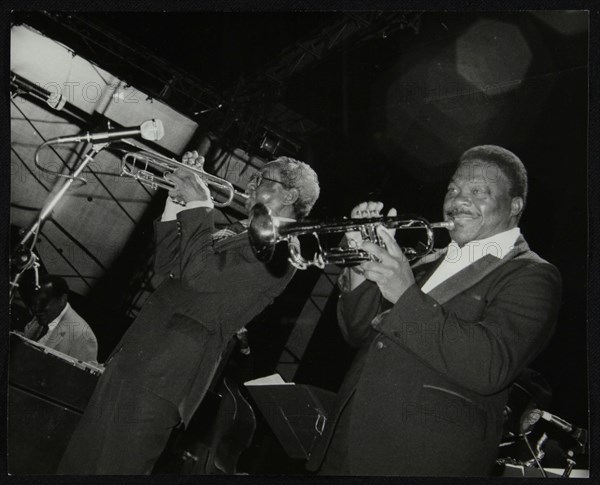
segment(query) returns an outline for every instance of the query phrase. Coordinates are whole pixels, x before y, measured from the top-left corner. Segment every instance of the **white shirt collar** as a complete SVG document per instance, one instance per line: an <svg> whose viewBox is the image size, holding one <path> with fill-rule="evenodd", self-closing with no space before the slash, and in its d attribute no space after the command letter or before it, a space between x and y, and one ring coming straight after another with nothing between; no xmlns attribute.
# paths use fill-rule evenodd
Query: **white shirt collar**
<svg viewBox="0 0 600 485"><path fill-rule="evenodd" d="M440 284L470 265L487 255L491 255L501 259L505 257L513 248L520 234L520 229L517 227L484 239L472 241L460 248L454 240L448 245L447 252L443 260L430 277L423 285L421 289L423 292L427 293Z"/></svg>
<svg viewBox="0 0 600 485"><path fill-rule="evenodd" d="M484 239L467 242L461 249L456 242L452 241L449 243L445 259L455 261L459 259L467 258L470 264L489 254L498 258L502 259L509 251L513 249L516 242L521 233L519 227L515 227L506 231L499 233Z"/></svg>
<svg viewBox="0 0 600 485"><path fill-rule="evenodd" d="M49 323L48 327L50 328L54 328L64 316L70 307L69 303L67 302L65 306L59 315L53 320Z"/></svg>

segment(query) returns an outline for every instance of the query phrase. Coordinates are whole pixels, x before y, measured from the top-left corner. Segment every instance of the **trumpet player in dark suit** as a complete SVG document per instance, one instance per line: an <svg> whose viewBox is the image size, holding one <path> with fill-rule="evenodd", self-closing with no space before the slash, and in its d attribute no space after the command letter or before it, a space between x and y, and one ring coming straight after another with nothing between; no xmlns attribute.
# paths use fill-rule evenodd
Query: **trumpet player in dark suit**
<svg viewBox="0 0 600 485"><path fill-rule="evenodd" d="M380 235L387 249L368 242L357 242L378 259L344 271L340 283L342 291L338 307L339 325L349 343L360 348L340 390L335 410L328 421L321 440L310 459L308 468L329 475L480 476L490 474L497 453L509 388L518 375L544 348L554 331L561 295L561 279L557 269L530 250L518 227L527 197L527 173L518 157L499 146L477 146L464 153L449 184L443 206L444 220L454 222L449 246L410 265L394 239L382 229ZM366 202L356 206L352 217L377 216L383 204Z"/></svg>
<svg viewBox="0 0 600 485"><path fill-rule="evenodd" d="M167 276L148 300L107 361L105 370L63 457L58 470L58 474L149 474L162 451L173 428L188 424L211 382L227 342L281 293L292 277L293 271L285 257L266 265L257 261L249 245L244 220L220 231L215 230L213 204L207 187L197 175L183 167L167 177L175 185L169 194L161 220L155 223L156 249L155 270ZM300 219L307 215L318 198L319 188L316 173L306 164L287 157L280 157L264 166L250 181L247 188L247 211L258 202L265 204L274 216L284 219ZM197 154L193 152L184 155L184 163L197 164Z"/></svg>

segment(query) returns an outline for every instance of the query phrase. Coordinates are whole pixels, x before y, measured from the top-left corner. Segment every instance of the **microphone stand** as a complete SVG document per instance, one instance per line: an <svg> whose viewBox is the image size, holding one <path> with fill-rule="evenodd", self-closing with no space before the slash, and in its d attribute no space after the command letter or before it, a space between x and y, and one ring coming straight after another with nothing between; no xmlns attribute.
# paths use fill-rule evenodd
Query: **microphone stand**
<svg viewBox="0 0 600 485"><path fill-rule="evenodd" d="M587 435L582 439L574 438L578 445L569 447L566 451L566 460L567 464L561 477L568 478L576 464L576 462L574 458L576 454L585 454L587 447Z"/></svg>
<svg viewBox="0 0 600 485"><path fill-rule="evenodd" d="M15 274L13 278L10 282L10 290L9 304L12 303L16 289L19 285L18 282L24 272L32 267L36 270L36 290L38 287L38 275L37 268L39 267L38 258L33 252L37 237L41 227L51 213L54 208L83 170L94 158L97 154L109 144L107 141L102 143L93 143L91 147L84 156L82 161L57 192L49 199L41 210L36 220L23 236L13 252L11 259L11 264L15 269ZM32 243L27 248L26 243L35 235Z"/></svg>
<svg viewBox="0 0 600 485"><path fill-rule="evenodd" d="M547 478L547 474L545 470L541 465L540 460L544 457L545 453L542 449L542 447L545 442L547 438L546 434L544 433L538 442L536 448L537 453L533 450L529 441L526 435L527 434L523 434L523 438L533 458L533 462L534 462L541 473L542 477Z"/></svg>
<svg viewBox="0 0 600 485"><path fill-rule="evenodd" d="M568 450L567 455L566 462L567 460L567 465L562 475L563 478L568 478L570 475L576 463L574 459L573 458L574 454L573 450Z"/></svg>

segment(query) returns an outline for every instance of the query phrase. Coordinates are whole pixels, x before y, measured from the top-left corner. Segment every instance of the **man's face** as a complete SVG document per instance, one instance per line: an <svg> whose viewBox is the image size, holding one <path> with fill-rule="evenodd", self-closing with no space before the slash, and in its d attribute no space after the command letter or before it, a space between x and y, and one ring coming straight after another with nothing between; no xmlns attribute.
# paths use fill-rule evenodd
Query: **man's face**
<svg viewBox="0 0 600 485"><path fill-rule="evenodd" d="M51 285L43 285L38 292L35 293L32 300L32 310L40 324L46 326L60 314L66 305L67 300L66 296L60 297L61 298L53 296Z"/></svg>
<svg viewBox="0 0 600 485"><path fill-rule="evenodd" d="M517 226L517 216L522 208L522 199L518 197L513 198L509 195L510 189L510 183L502 171L494 164L476 160L461 163L450 181L444 202L444 220L454 222L454 228L450 233L452 239L460 246L474 240L484 239Z"/></svg>
<svg viewBox="0 0 600 485"><path fill-rule="evenodd" d="M259 202L263 204L269 208L274 216L278 215L285 206L287 188L282 183L282 177L279 166L276 164L269 164L264 167L252 177L247 186L246 193L250 196L246 203L246 208L249 213L254 205Z"/></svg>

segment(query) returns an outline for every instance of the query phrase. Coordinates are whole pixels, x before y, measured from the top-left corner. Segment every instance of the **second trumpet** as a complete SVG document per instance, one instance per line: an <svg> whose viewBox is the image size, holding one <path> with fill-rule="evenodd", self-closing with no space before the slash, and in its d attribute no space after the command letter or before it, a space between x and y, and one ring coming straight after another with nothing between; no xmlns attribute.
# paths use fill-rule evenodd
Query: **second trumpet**
<svg viewBox="0 0 600 485"><path fill-rule="evenodd" d="M396 230L423 230L426 239L416 247L401 247L402 251L410 261L428 254L434 249L434 229L452 230L455 224L451 221L431 223L420 217L381 217L361 219L343 219L336 221L306 221L291 223L282 223L271 215L270 210L262 204L256 204L252 209L248 233L251 247L259 261L269 261L273 256L276 244L282 241L288 241L289 261L294 267L303 270L313 266L323 269L327 263L344 267L357 265L363 262L372 260L372 256L366 251L358 247L335 247L324 250L319 237L331 234L341 234L358 231L363 239L384 246L377 233L378 226ZM303 235L311 235L316 239L317 250L309 260L300 253L300 245L296 238Z"/></svg>
<svg viewBox="0 0 600 485"><path fill-rule="evenodd" d="M213 199L215 207L225 207L230 205L236 196L244 201L248 199L247 195L236 190L230 182L224 179L208 173L201 169L183 163L148 149L141 149L132 144L132 150L127 150L121 159L121 176L126 176L134 178L142 184L155 190L159 188L169 190L175 187L173 183L163 177L167 173L171 173L180 168L184 168L200 176L210 189L215 189L223 193L225 200L221 203Z"/></svg>

